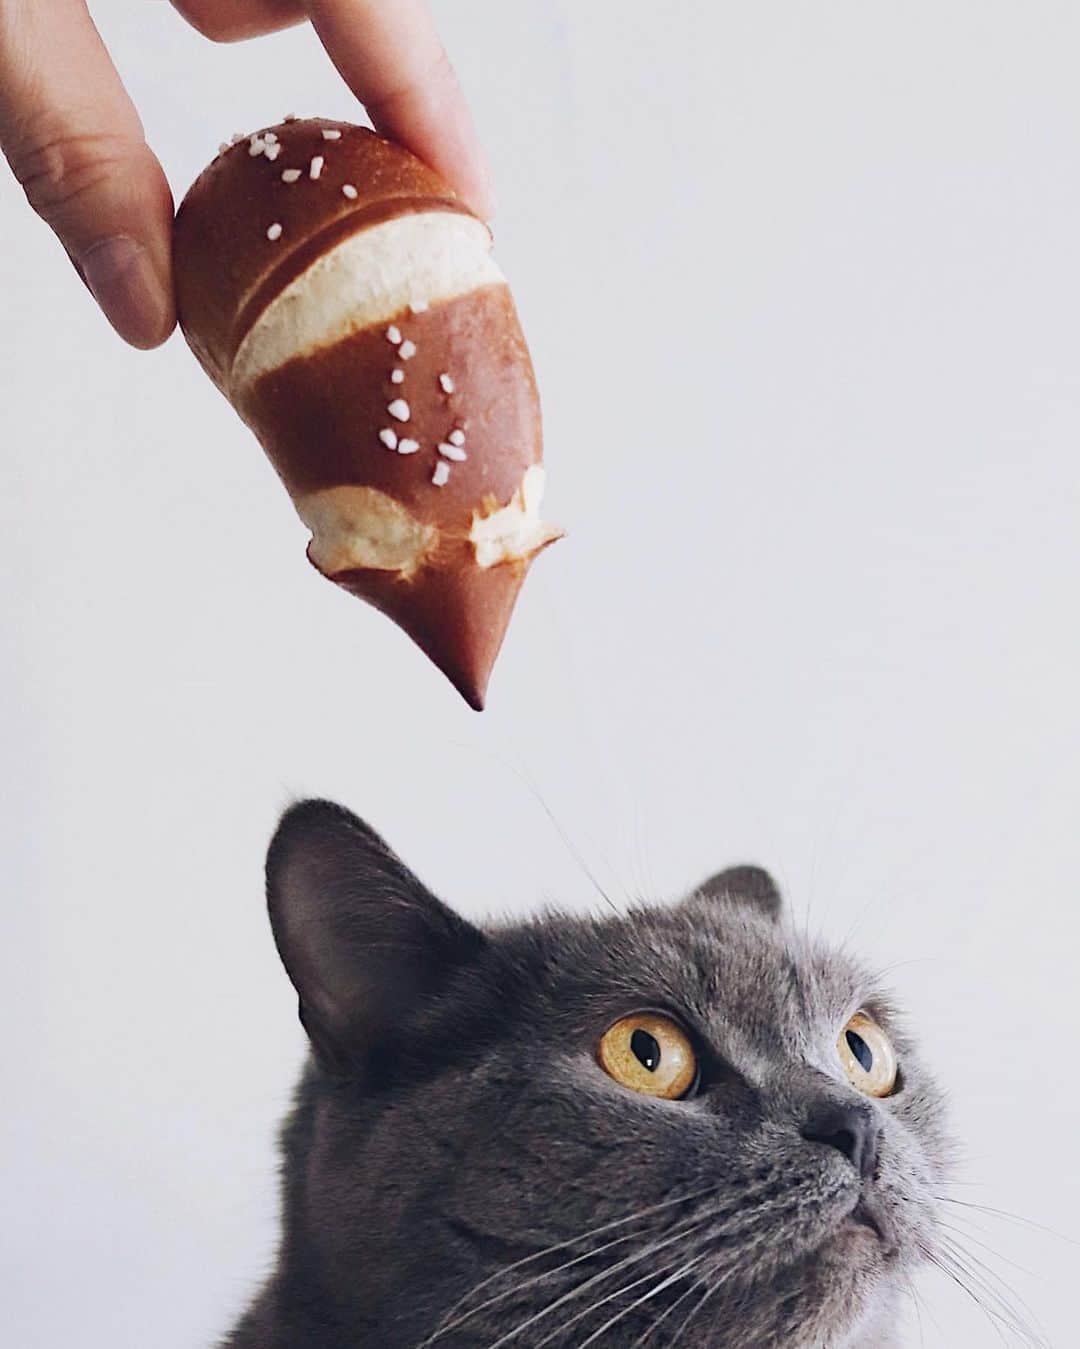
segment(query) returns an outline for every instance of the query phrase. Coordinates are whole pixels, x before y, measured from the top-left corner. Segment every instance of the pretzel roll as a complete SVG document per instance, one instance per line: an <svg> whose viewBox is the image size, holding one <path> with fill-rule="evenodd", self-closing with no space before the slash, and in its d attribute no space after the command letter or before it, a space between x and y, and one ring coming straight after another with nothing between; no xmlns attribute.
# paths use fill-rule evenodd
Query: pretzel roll
<svg viewBox="0 0 1080 1349"><path fill-rule="evenodd" d="M313 118L288 121L227 146L192 186L177 214L174 253L181 328L197 358L258 438L311 533L307 557L322 574L387 613L422 648L475 709L483 706L487 682L531 558L562 533L541 521L543 480L540 408L531 363L507 283L490 255L491 233L438 176L405 150L363 128Z"/></svg>

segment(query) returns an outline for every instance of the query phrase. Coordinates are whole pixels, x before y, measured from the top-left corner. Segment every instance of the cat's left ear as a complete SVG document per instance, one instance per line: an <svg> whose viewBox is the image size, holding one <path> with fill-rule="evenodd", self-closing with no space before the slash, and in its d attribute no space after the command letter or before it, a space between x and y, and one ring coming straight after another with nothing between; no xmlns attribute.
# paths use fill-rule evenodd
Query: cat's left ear
<svg viewBox="0 0 1080 1349"><path fill-rule="evenodd" d="M711 900L720 899L745 905L774 921L779 920L783 907L783 901L779 889L770 874L759 866L743 865L729 868L717 873L695 889L688 898Z"/></svg>
<svg viewBox="0 0 1080 1349"><path fill-rule="evenodd" d="M276 945L299 998L301 1019L320 1063L331 1072L361 1071L380 1055L392 1057L450 980L479 955L488 939L436 898L404 864L374 830L344 808L328 801L308 800L295 805L282 817L268 853L266 868L268 907Z"/></svg>

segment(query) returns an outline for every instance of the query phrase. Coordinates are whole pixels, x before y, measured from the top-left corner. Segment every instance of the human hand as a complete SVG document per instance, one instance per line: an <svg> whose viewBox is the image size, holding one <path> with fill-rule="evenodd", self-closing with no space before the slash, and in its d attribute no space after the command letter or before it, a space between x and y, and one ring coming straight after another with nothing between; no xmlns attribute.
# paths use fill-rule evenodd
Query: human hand
<svg viewBox="0 0 1080 1349"><path fill-rule="evenodd" d="M171 261L172 196L161 166L144 139L143 128L83 0L0 0L0 145L33 208L53 228L87 286L118 333L135 347L151 348L166 340L175 323ZM487 218L493 211L490 177L462 94L423 0L174 0L172 5L198 30L215 41L236 41L310 20L342 77L365 106L377 129L407 146L444 176L476 212Z"/></svg>

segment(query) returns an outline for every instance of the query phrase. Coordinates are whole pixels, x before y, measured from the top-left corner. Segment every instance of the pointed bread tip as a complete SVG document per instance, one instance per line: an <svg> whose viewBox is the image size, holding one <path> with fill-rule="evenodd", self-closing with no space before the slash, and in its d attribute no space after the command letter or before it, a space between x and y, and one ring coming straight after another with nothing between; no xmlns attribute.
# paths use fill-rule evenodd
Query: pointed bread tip
<svg viewBox="0 0 1080 1349"><path fill-rule="evenodd" d="M425 568L408 582L395 575L371 569L357 569L335 574L331 579L357 597L367 601L389 616L425 653L475 711L482 711L486 705L488 684L528 568L529 559L482 569L471 563L458 569Z"/></svg>

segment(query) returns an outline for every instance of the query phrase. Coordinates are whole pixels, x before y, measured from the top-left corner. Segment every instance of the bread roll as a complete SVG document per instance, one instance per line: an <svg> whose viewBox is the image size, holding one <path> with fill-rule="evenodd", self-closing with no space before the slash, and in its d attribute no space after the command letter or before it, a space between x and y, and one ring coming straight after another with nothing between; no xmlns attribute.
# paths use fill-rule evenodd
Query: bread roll
<svg viewBox="0 0 1080 1349"><path fill-rule="evenodd" d="M339 122L293 119L222 148L182 202L175 225L175 269L180 325L196 357L260 441L311 534L307 557L323 575L386 612L427 654L477 710L531 558L561 534L539 516L544 479L540 409L531 362L506 280L490 256L491 234L436 174L402 148L362 128Z"/></svg>

